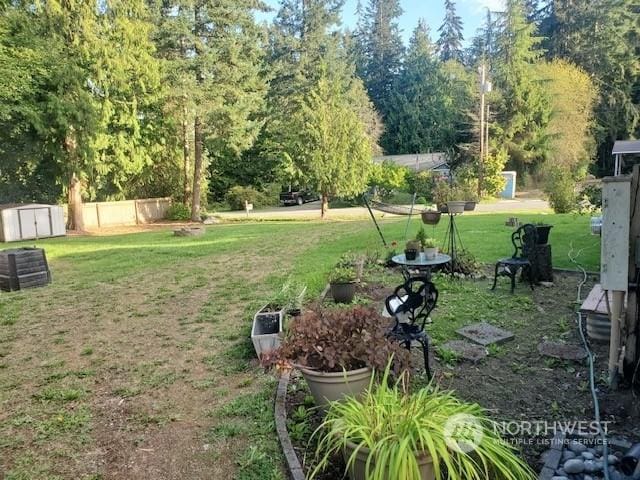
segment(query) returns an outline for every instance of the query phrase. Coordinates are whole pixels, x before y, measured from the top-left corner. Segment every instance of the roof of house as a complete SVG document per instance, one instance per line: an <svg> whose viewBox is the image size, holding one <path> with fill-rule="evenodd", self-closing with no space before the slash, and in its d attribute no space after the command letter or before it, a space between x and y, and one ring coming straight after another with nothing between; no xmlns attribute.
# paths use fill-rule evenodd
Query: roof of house
<svg viewBox="0 0 640 480"><path fill-rule="evenodd" d="M626 141L615 141L613 149L612 154L631 154L640 153L640 140L628 140Z"/></svg>
<svg viewBox="0 0 640 480"><path fill-rule="evenodd" d="M447 162L447 155L444 153L428 153L424 154L416 154L396 155L378 156L373 159L375 163L381 163L384 161L391 161L396 164L417 170L425 170L444 169L448 170L449 166Z"/></svg>

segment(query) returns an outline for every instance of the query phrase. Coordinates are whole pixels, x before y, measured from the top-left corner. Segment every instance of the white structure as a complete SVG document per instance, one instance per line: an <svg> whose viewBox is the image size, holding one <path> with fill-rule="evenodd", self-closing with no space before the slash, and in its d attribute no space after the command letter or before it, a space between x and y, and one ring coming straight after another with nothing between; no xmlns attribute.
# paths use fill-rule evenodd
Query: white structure
<svg viewBox="0 0 640 480"><path fill-rule="evenodd" d="M398 165L403 166L416 171L433 171L439 173L444 176L449 176L450 171L450 167L447 161L447 155L444 153L429 153L425 154L390 155L374 157L374 163L381 163L384 161L390 161Z"/></svg>
<svg viewBox="0 0 640 480"><path fill-rule="evenodd" d="M618 176L621 175L624 164L624 156L629 155L640 154L640 141L636 140L629 140L625 141L616 141L613 148L612 153L615 157L614 176Z"/></svg>
<svg viewBox="0 0 640 480"><path fill-rule="evenodd" d="M63 208L61 206L41 204L5 204L0 206L0 241L6 242L35 239L59 236L64 236L66 233Z"/></svg>

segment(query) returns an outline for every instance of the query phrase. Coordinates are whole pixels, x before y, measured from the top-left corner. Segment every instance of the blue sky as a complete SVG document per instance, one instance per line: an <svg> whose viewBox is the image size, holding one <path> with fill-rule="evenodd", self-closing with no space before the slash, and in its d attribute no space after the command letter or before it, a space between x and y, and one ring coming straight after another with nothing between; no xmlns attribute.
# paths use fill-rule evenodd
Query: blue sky
<svg viewBox="0 0 640 480"><path fill-rule="evenodd" d="M399 0L404 12L399 22L406 43L417 23L419 18L424 18L431 27L432 39L437 39L437 30L441 24L444 14L444 0ZM465 41L475 35L477 29L482 23L485 17L487 8L494 10L502 10L503 0L456 0L457 12L463 20ZM345 6L343 10L343 25L352 28L356 22L355 11L358 0L346 0ZM277 9L279 4L279 0L265 0L272 8ZM367 0L362 0L363 5L367 5ZM269 19L273 13L265 17Z"/></svg>

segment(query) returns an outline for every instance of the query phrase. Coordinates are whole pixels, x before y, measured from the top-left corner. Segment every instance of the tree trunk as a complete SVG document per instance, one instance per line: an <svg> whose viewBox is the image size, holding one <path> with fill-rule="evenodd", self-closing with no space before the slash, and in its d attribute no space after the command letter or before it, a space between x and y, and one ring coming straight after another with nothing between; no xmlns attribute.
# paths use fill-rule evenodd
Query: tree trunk
<svg viewBox="0 0 640 480"><path fill-rule="evenodd" d="M192 194L192 201L191 220L195 222L200 222L200 202L203 153L202 125L199 115L196 115L194 123L194 170Z"/></svg>
<svg viewBox="0 0 640 480"><path fill-rule="evenodd" d="M322 193L321 206L321 218L324 219L329 207L328 204L328 196L326 193Z"/></svg>
<svg viewBox="0 0 640 480"><path fill-rule="evenodd" d="M73 173L70 178L68 190L68 212L67 229L82 232L84 231L84 225L82 208L82 189L81 182L75 173Z"/></svg>
<svg viewBox="0 0 640 480"><path fill-rule="evenodd" d="M183 185L183 203L188 206L190 195L189 160L190 153L188 134L188 126L187 111L186 106L183 110L183 121L182 125L183 143L183 168L184 172Z"/></svg>

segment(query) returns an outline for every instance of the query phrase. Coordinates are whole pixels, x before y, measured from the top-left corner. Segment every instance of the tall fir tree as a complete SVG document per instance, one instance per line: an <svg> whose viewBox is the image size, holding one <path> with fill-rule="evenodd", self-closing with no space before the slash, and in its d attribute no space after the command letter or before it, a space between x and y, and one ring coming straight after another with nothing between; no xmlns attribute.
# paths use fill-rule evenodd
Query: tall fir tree
<svg viewBox="0 0 640 480"><path fill-rule="evenodd" d="M421 20L412 35L403 71L394 86L381 144L388 154L401 154L449 151L458 144L467 140L464 136L467 111L470 107L475 83L473 78L458 62L452 61L442 63L436 58L426 23Z"/></svg>
<svg viewBox="0 0 640 480"><path fill-rule="evenodd" d="M361 43L360 49L361 53L358 74L363 79L370 97L377 109L384 115L391 92L392 84L401 71L404 48L398 23L398 19L402 11L398 0L370 0L360 24L363 31L359 39Z"/></svg>
<svg viewBox="0 0 640 480"><path fill-rule="evenodd" d="M445 0L445 16L442 24L438 30L440 35L437 44L438 50L441 60L445 61L452 60L462 61L462 43L464 39L463 34L463 26L462 21L456 10L456 6L454 0Z"/></svg>
<svg viewBox="0 0 640 480"><path fill-rule="evenodd" d="M511 167L517 170L522 174L534 169L545 159L548 152L549 140L546 130L550 118L551 110L550 101L545 92L541 80L536 73L534 66L541 57L540 38L535 36L535 25L527 22L523 0L507 0L506 9L502 17L497 42L497 49L493 64L494 78L501 95L497 114L501 143L507 150Z"/></svg>
<svg viewBox="0 0 640 480"><path fill-rule="evenodd" d="M129 176L138 173L153 160L152 129L150 109L157 97L160 84L158 65L153 56L153 46L148 38L151 27L143 0L91 2L74 0L51 0L46 2L23 2L11 4L2 19L12 18L18 22L11 26L19 34L11 39L13 49L26 48L33 52L42 52L35 57L42 61L34 64L29 79L34 95L23 99L30 105L18 114L19 123L29 135L29 150L37 155L46 172L65 188L69 206L68 227L83 231L82 199L113 198L122 194ZM32 114L23 116L27 108Z"/></svg>
<svg viewBox="0 0 640 480"><path fill-rule="evenodd" d="M259 0L166 0L155 5L161 19L157 40L160 55L168 61L168 75L182 126L184 170L188 176L190 155L189 146L193 145L193 170L191 186L191 217L195 222L200 219L201 200L206 197L207 192L202 190L207 161L219 156L239 157L240 153L253 145L262 125L256 114L262 107L266 90L261 43L261 29L255 22L254 11L265 7ZM187 141L187 135L193 133L193 142ZM185 199L189 182L185 181Z"/></svg>

